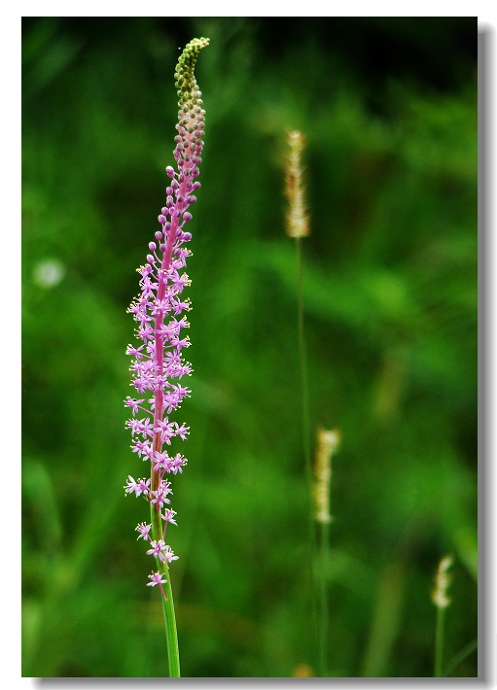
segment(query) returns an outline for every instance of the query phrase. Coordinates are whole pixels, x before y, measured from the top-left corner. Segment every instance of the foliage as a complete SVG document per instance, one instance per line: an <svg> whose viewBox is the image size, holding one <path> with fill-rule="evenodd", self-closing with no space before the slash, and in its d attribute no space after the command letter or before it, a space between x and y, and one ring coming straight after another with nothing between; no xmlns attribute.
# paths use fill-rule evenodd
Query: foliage
<svg viewBox="0 0 497 690"><path fill-rule="evenodd" d="M446 661L476 637L477 229L476 20L455 18L412 19L42 18L23 20L23 674L37 676L161 676L167 673L159 598L142 583L148 564L134 532L144 506L124 499L123 480L137 461L130 451L122 400L129 390L128 362L124 353L133 329L125 310L138 288L137 266L143 263L163 203L177 111L173 74L178 48L195 36L210 36L211 44L196 69L207 114L201 190L191 230L194 256L190 259L192 397L182 406L190 432L187 470L175 489L175 508L182 517L171 545L181 556L173 571L183 676L291 676L316 661L309 631L306 498L301 426L294 245L284 234L283 170L286 132L296 128L305 133L311 236L303 240L305 313L312 425L341 429L342 444L333 464L329 566L330 668L333 676L432 676L436 610L429 598L439 558L453 554L452 603L446 614ZM454 669L453 675L476 676L474 653Z"/></svg>

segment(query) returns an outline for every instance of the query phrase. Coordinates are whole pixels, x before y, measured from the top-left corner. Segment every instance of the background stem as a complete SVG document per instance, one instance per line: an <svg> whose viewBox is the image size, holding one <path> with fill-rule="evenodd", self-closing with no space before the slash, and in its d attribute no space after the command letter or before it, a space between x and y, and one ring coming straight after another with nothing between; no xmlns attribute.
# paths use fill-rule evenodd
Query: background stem
<svg viewBox="0 0 497 690"><path fill-rule="evenodd" d="M319 643L319 673L320 677L328 677L328 624L329 620L328 611L328 593L327 570L328 554L329 524L321 521L319 532L320 539L319 568Z"/></svg>
<svg viewBox="0 0 497 690"><path fill-rule="evenodd" d="M304 321L303 272L301 237L295 237L297 273L298 308L298 338L301 386L303 449L304 453L308 507L307 512L308 518L309 540L310 588L311 621L314 634L313 649L319 644L320 633L318 619L318 610L316 586L316 565L317 539L312 507L312 469L310 435L310 420L307 357Z"/></svg>
<svg viewBox="0 0 497 690"><path fill-rule="evenodd" d="M443 653L444 635L445 607L437 607L436 625L435 644L435 658L434 673L435 677L442 677Z"/></svg>

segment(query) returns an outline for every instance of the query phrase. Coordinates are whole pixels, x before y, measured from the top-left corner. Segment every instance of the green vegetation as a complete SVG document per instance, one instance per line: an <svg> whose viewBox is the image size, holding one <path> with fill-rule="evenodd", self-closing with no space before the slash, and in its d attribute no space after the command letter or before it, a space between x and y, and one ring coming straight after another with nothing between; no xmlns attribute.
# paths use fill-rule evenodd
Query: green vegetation
<svg viewBox="0 0 497 690"><path fill-rule="evenodd" d="M332 676L429 676L433 674L436 610L429 596L440 557L453 555L451 603L445 614L444 659L453 676L476 676L475 650L454 667L451 660L477 637L477 120L475 19L25 18L23 30L23 674L30 676L166 676L161 598L145 584L150 565L134 530L147 505L124 496L123 484L140 466L130 450L123 399L130 391L126 345L133 340L133 321L125 310L138 289L138 273L157 225L174 144L177 100L173 77L179 47L195 36L209 36L212 42L196 68L207 115L199 200L191 224L193 256L190 261L192 397L183 404L181 417L192 429L183 449L190 462L180 482L172 483L179 526L167 532L178 560L172 570L183 676L292 676L306 665L317 671L317 650L310 633L305 464L302 441L295 246L284 232L284 164L286 131L298 129L304 133L311 234L301 242L311 425L340 429L341 446L333 462L329 563L329 671Z"/></svg>

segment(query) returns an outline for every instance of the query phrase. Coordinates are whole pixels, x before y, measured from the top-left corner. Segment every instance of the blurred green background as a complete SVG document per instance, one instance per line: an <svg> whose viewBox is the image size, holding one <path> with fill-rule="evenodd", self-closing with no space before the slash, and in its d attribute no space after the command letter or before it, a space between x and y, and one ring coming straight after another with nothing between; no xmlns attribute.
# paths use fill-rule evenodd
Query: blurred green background
<svg viewBox="0 0 497 690"><path fill-rule="evenodd" d="M477 165L476 18L42 18L23 19L23 674L29 676L164 676L168 671L159 593L144 586L152 564L133 528L148 517L147 503L123 495L127 474L138 476L143 468L131 452L123 398L130 393L126 345L133 340L134 322L125 310L138 289L138 275L165 199L165 166L171 164L178 104L172 74L181 48L194 36L210 36L211 46L199 56L197 75L208 116L198 204L193 210L190 274L192 391L177 418L192 426L189 442L182 446L190 465L173 483L178 523L168 540L180 558L172 567L183 676L277 677L317 672L309 609L307 497L303 453L297 326L296 246L284 234L285 131L299 128L307 137L306 174L312 235L303 241L305 318L312 427L339 428L343 440L333 465L328 579L330 607L329 671L332 676L432 676L435 609L430 599L435 569L442 555L454 555L444 654L447 662L477 636ZM477 675L475 652L455 668L452 675Z"/></svg>

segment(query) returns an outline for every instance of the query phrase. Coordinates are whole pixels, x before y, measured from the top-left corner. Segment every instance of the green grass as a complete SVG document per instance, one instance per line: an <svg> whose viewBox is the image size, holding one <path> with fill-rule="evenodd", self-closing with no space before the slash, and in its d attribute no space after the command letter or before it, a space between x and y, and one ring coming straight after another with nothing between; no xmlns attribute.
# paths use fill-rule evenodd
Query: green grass
<svg viewBox="0 0 497 690"><path fill-rule="evenodd" d="M173 566L182 676L291 676L301 663L315 667L316 651L309 642L308 582L305 577L307 526L296 311L295 246L284 234L283 162L286 130L300 128L307 136L306 158L312 234L302 245L311 425L340 429L343 443L333 462L333 524L329 568L329 671L332 676L431 676L436 612L430 598L434 572L442 554L454 553L452 600L445 619L445 657L448 662L476 637L477 178L475 21L430 18L420 31L407 19L312 20L229 19L38 19L24 21L23 71L23 674L38 676L166 676L160 598L144 586L150 566L133 528L147 515L147 504L124 497L123 483L138 467L124 423L129 382L126 349L134 324L125 309L138 290L136 267L143 263L168 183L163 168L172 162L176 101L173 77L179 47L195 36L209 36L212 42L196 69L207 115L202 184L191 227L193 256L190 260L192 394L180 414L193 430L184 450L190 465L173 484L178 523L170 542L180 559ZM48 288L35 281L37 267L48 259L58 260L65 270L62 282ZM476 676L476 654L467 655L452 675ZM385 65L371 46L387 45L396 52Z"/></svg>

